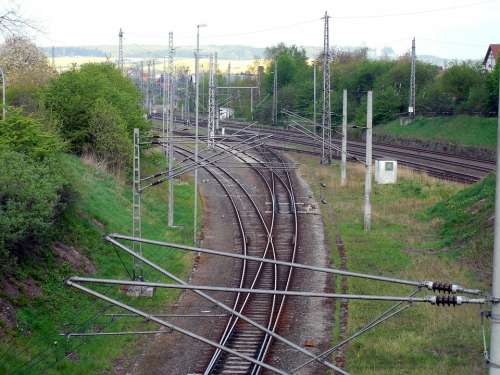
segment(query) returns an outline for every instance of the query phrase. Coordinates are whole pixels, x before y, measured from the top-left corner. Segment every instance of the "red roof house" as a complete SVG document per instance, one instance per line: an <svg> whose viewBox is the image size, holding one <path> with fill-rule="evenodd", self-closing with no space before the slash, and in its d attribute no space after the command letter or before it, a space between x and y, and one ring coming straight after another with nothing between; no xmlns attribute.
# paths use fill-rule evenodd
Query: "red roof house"
<svg viewBox="0 0 500 375"><path fill-rule="evenodd" d="M495 65L496 65L497 59L500 53L500 44L490 44L487 51L486 55L483 61L483 64L486 70L490 71L494 69Z"/></svg>

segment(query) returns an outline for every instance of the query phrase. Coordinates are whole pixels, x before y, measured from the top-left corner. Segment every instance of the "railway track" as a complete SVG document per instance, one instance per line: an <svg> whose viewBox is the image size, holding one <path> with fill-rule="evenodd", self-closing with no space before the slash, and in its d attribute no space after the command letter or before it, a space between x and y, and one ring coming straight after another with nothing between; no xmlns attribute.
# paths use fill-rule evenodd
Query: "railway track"
<svg viewBox="0 0 500 375"><path fill-rule="evenodd" d="M398 161L402 165L418 170L424 171L433 176L445 179L466 183L474 183L495 169L495 162L485 160L467 159L440 152L433 152L417 148L407 147L403 148L395 146L382 144L373 144L373 158L392 158ZM308 139L304 134L292 130L276 129L266 129L260 128L254 131L263 134L271 134L275 137L269 141L271 147L282 150L289 151L295 151L291 145L298 145L307 147L308 149L297 151L313 151L308 154L319 155L320 144L316 141ZM348 151L350 155L360 159L365 159L365 143L354 141L348 141ZM241 129L241 125L233 125L229 124L224 126L231 132ZM336 146L340 148L341 141L335 137L332 142ZM340 158L340 154L334 151L334 158ZM290 146L285 146L282 144L289 144Z"/></svg>
<svg viewBox="0 0 500 375"><path fill-rule="evenodd" d="M292 179L286 168L271 169L268 165L284 165L283 161L276 152L265 147L260 149L257 156L239 152L233 152L234 157L251 168L266 190L264 201L259 202L252 196L252 192L229 170L216 165L204 166L205 171L221 186L232 205L238 227L242 253L258 257L295 262L298 236L298 218ZM219 338L219 343L264 362L272 345L272 337L233 315L228 318ZM266 327L274 333L277 329L286 301L285 296L239 293L235 293L233 303L233 309ZM238 287L254 289L288 290L293 272L292 267L279 267L270 264L242 261L241 272L236 283ZM217 350L210 350L206 363L199 372L205 374L260 374L261 368L236 356ZM192 157L190 150L176 146L176 152L183 156ZM256 167L256 162L266 162L260 167ZM203 161L207 156L202 154L199 161ZM225 149L224 145L219 145L220 149Z"/></svg>
<svg viewBox="0 0 500 375"><path fill-rule="evenodd" d="M451 154L412 147L400 147L388 144L373 144L373 157L377 159L386 157L394 159L400 164L416 170L423 171L434 177L470 184L476 182L495 169L495 162L490 160L468 159ZM273 134L273 139L269 141L268 145L276 150L300 152L312 155L319 155L320 146L317 141L310 139L302 133L292 129L273 129L266 127L258 127L252 130L248 129L248 133ZM348 151L351 156L361 160L365 159L365 143L356 141L348 141ZM241 129L249 123L233 121L222 121L221 124L229 134ZM334 138L332 143L340 148L340 142L339 138ZM334 152L333 156L340 159L340 154ZM202 120L199 126L206 126L206 122ZM296 144L302 148L294 147Z"/></svg>

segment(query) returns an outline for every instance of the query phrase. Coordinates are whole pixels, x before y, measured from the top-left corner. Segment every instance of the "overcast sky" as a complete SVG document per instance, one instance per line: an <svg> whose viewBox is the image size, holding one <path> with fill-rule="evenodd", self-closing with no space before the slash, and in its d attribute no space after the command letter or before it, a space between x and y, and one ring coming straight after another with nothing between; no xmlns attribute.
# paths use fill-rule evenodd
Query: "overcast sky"
<svg viewBox="0 0 500 375"><path fill-rule="evenodd" d="M201 44L239 44L263 47L282 42L299 45L320 46L323 42L321 18L326 10L331 16L331 39L335 46L366 46L379 49L390 45L398 54L405 52L410 46L412 36L417 37L417 53L435 55L447 58L472 59L482 59L489 43L500 43L500 0L421 0L417 1L395 0L358 0L336 1L329 0L245 1L144 0L140 1L118 0L15 0L23 15L37 22L44 32L35 36L37 44L47 46L115 44L120 26L124 31L124 43L153 44L167 44L168 31L173 31L176 45L193 45L195 41L195 25L205 23L208 27L201 29ZM13 3L9 0L0 0L0 4Z"/></svg>

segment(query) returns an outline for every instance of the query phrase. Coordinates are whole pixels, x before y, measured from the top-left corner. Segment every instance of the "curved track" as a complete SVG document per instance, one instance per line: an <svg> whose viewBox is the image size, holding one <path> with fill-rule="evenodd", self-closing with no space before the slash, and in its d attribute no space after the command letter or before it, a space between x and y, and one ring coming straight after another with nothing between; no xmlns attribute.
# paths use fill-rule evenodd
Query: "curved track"
<svg viewBox="0 0 500 375"><path fill-rule="evenodd" d="M238 152L232 152L235 158L248 165L266 188L266 198L264 202L257 202L248 188L233 174L224 168L215 165L203 167L222 188L230 200L237 220L242 244L241 251L246 254L266 258L290 261L294 262L297 247L298 231L298 219L292 180L288 171L282 168L275 169L266 167L272 165L283 165L283 160L274 152L265 148L260 148L258 157ZM221 334L219 342L224 345L265 362L272 343L272 337L234 316L230 316ZM242 314L275 332L286 301L283 296L241 293L236 293L234 297L233 308ZM287 290L292 276L292 268L253 262L242 262L238 286L245 288L254 288ZM206 366L203 370L203 374L259 374L262 369L240 358L214 349ZM176 151L183 156L190 155L191 151L177 146ZM255 167L255 161L264 162L261 167ZM271 205L270 210L266 209L266 200ZM200 155L200 162L207 157Z"/></svg>

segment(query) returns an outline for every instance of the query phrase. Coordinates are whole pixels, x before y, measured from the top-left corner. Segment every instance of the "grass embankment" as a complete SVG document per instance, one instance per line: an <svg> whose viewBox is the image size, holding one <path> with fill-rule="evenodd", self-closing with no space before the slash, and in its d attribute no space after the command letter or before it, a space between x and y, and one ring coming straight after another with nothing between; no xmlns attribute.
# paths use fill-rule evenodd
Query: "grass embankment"
<svg viewBox="0 0 500 375"><path fill-rule="evenodd" d="M55 257L33 261L23 269L21 277L31 277L41 286L43 293L39 299L17 301L17 321L19 327L15 333L0 340L0 373L17 374L94 374L104 372L112 367L113 361L134 349L139 336L73 338L69 340L57 335L62 332L140 330L153 327L137 319L118 319L113 322L110 317L102 316L104 304L64 285L63 280L70 275L82 275L82 271L73 269L67 264L63 264ZM103 234L111 232L131 233L131 189L129 184L73 156L65 155L63 161L65 176L77 192L77 198L66 212L58 241L74 247L89 258L97 268L96 277L129 278L113 248L101 239ZM176 186L176 201L175 222L184 226L180 229L167 229L166 186L161 184L143 194L142 219L144 237L189 243L192 237L192 184L181 183ZM176 291L157 290L153 298L137 299L129 298L115 287L101 287L95 289L150 312L164 311L168 303L175 299ZM145 256L178 275L185 276L190 270L191 256L176 252L143 246ZM151 173L166 163L157 151L149 151L149 156L143 158L143 173ZM146 268L144 277L148 280L161 280L160 275ZM122 258L130 271L132 264L130 257L122 254ZM106 313L119 310L111 308Z"/></svg>
<svg viewBox="0 0 500 375"><path fill-rule="evenodd" d="M483 279L487 281L491 280L491 271L494 227L495 189L495 175L491 174L479 182L463 190L446 200L437 204L429 211L432 216L438 218L443 222L440 231L443 246L448 249L451 256L464 260Z"/></svg>
<svg viewBox="0 0 500 375"><path fill-rule="evenodd" d="M494 149L496 144L496 138L497 118L489 118L460 115L461 116L428 118L418 118L413 122L405 126L401 126L399 120L394 121L386 124L382 124L374 127L374 134L379 135L388 135L400 138L424 140L424 141L445 142L458 145L490 148Z"/></svg>
<svg viewBox="0 0 500 375"><path fill-rule="evenodd" d="M319 182L324 182L328 186L324 196L333 209L334 217L328 217L328 205L321 205L328 239L334 261L338 264L335 236L339 233L345 244L350 270L417 280L455 281L471 287L484 286L463 262L442 249L443 240L440 234L440 220L430 218L429 209L439 202L447 199L464 187L459 185L441 181L405 170L400 169L400 178L397 185L374 185L372 198L373 216L371 233L365 233L363 229L363 215L364 167L350 163L348 170L348 186L340 187L338 166L328 167L318 165L317 158L296 155L295 159L301 163L300 170L314 191L316 197L320 197ZM347 369L356 374L467 374L480 373L483 367L479 312L478 306L440 307L421 304L413 307L352 342L347 351ZM392 303L370 302L349 302L348 332L353 333L388 307ZM351 278L349 282L349 293L388 295L408 295L414 290L410 287L396 286L390 284ZM337 333L333 332L333 343L338 342Z"/></svg>

